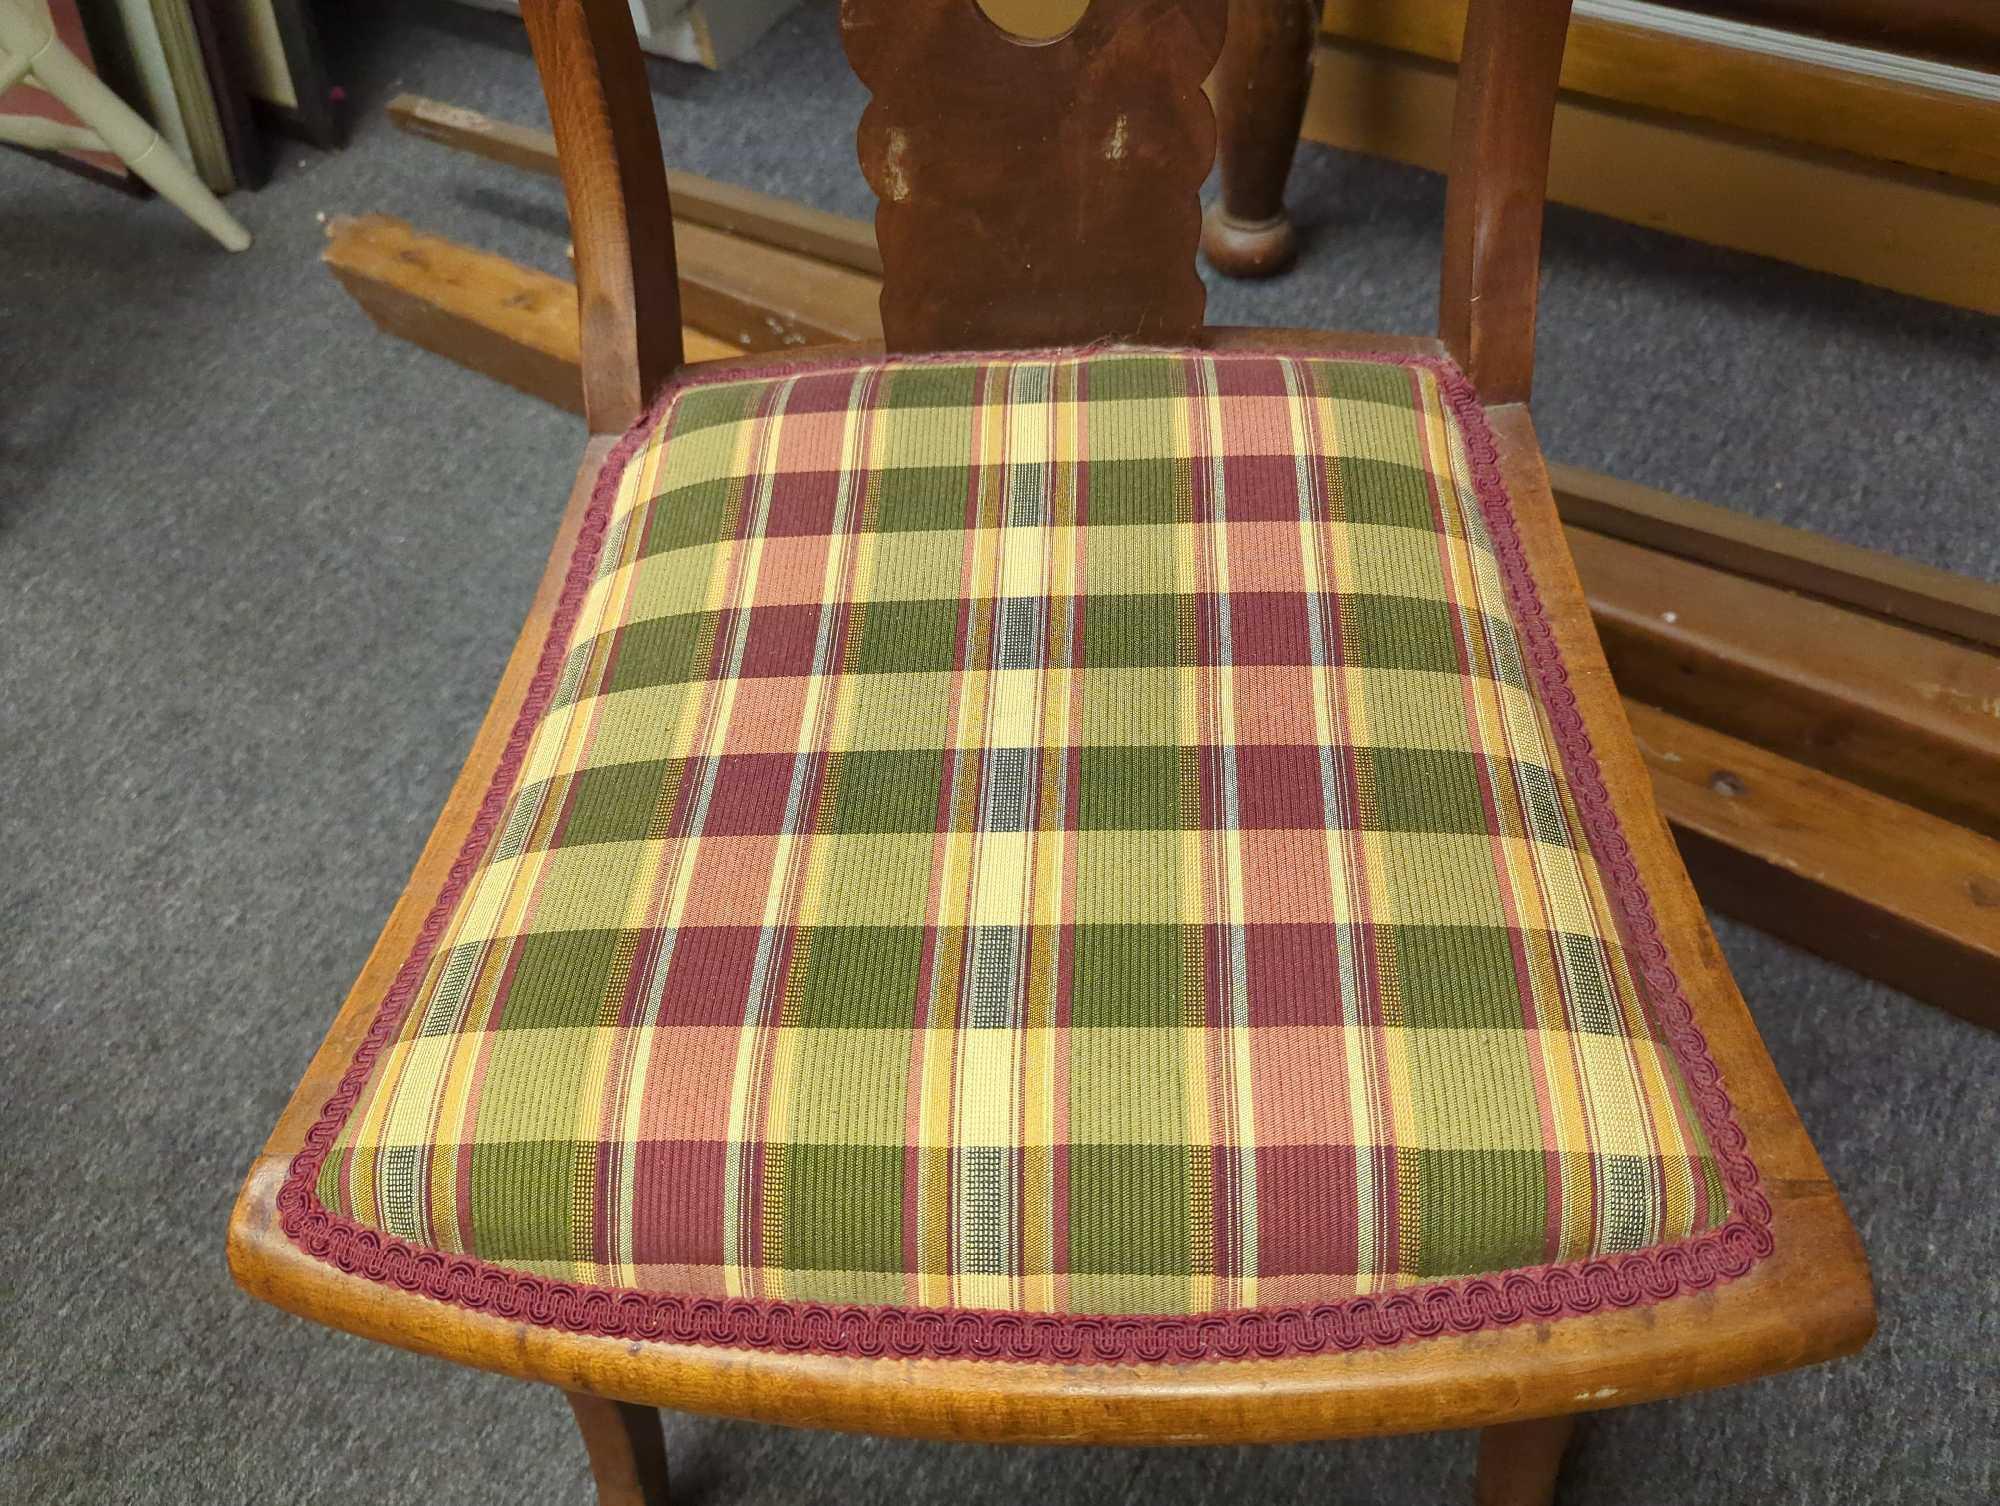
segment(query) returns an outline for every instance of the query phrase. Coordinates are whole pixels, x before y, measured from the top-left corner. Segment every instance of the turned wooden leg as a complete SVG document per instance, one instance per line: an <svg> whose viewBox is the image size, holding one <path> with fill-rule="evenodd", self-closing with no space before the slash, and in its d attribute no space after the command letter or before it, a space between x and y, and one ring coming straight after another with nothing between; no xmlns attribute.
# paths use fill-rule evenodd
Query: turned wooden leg
<svg viewBox="0 0 2000 1506"><path fill-rule="evenodd" d="M1231 277L1264 277L1282 270L1297 253L1296 233L1284 207L1285 187L1299 138L1310 78L1320 11L1318 0L1229 0L1227 39L1212 80L1222 192L1203 222L1202 248L1212 265Z"/></svg>
<svg viewBox="0 0 2000 1506"><path fill-rule="evenodd" d="M1551 1506L1562 1460L1575 1428L1576 1418L1571 1415L1487 1427L1481 1431L1476 1498L1479 1506Z"/></svg>
<svg viewBox="0 0 2000 1506"><path fill-rule="evenodd" d="M668 1499L668 1472L660 1415L654 1408L613 1401L582 1393L565 1392L583 1437L600 1506L666 1506Z"/></svg>

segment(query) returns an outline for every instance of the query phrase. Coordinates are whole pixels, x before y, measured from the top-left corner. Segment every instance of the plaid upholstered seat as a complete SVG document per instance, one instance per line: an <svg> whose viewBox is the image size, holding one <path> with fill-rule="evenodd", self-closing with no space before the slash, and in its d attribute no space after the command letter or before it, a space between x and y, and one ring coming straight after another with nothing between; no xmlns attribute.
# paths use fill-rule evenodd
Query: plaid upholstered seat
<svg viewBox="0 0 2000 1506"><path fill-rule="evenodd" d="M1315 1331L1397 1337L1385 1295L1524 1267L1479 1289L1535 1310L1592 1258L1687 1240L1730 1216L1711 1136L1727 1122L1682 1002L1651 996L1630 951L1633 924L1649 925L1520 554L1477 400L1441 362L1120 351L891 361L687 383L613 455L491 811L293 1178L344 1237L343 1262L381 1276L448 1256L452 1295L475 1302L528 1286L537 1319L604 1332L758 1343L774 1321L844 1326L910 1352L959 1352L953 1309L1003 1313L1011 1335L1096 1334L1094 1354L1287 1344Z"/></svg>

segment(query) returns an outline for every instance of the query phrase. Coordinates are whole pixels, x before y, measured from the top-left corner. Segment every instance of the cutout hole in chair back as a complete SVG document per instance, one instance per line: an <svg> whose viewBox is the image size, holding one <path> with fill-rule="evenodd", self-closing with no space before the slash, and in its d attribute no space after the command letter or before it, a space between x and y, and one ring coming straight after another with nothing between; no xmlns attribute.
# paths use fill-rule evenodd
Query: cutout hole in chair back
<svg viewBox="0 0 2000 1506"><path fill-rule="evenodd" d="M979 7L992 22L1010 36L1033 42L1046 42L1065 35L1076 26L1091 0L975 0Z"/></svg>

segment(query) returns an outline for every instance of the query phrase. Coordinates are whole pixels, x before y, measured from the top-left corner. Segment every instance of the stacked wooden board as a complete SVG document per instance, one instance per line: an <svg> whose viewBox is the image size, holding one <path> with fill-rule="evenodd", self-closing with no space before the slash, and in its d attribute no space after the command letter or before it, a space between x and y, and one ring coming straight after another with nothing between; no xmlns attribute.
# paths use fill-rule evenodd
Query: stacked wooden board
<svg viewBox="0 0 2000 1506"><path fill-rule="evenodd" d="M2000 8L1983 0L1576 0L1566 44L1550 158L1549 200L1982 312L2000 311ZM1452 98L1467 0L1326 0L1303 128L1308 139L1438 170L1448 161Z"/></svg>
<svg viewBox="0 0 2000 1506"><path fill-rule="evenodd" d="M1551 471L1577 567L1659 800L1701 894L1713 907L1965 1017L2000 1029L2000 588L1565 466ZM687 174L670 174L689 359L879 338L879 261L868 225ZM575 291L569 282L375 216L335 222L324 260L380 328L560 406L581 412ZM555 151L547 135L405 95L389 111L404 129L518 168L553 174Z"/></svg>

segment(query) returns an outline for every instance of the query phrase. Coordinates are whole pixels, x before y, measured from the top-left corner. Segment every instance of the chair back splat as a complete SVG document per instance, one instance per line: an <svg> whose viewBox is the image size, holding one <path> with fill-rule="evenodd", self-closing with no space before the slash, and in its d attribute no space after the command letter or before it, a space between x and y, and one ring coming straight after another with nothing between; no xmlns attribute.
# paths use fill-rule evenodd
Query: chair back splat
<svg viewBox="0 0 2000 1506"><path fill-rule="evenodd" d="M1206 297L1196 270L1200 186L1214 158L1214 120L1201 87L1222 48L1229 0L1093 0L1070 31L1045 41L1016 37L993 23L975 0L843 0L841 22L848 59L873 96L858 130L861 165L879 200L876 227L884 265L883 327L891 351L1022 348L1115 339L1173 343L1197 337ZM681 362L670 209L651 105L626 0L523 0L554 127L575 237L587 409L594 432L622 429ZM1439 330L1488 403L1525 401L1531 381L1541 219L1551 126L1570 0L1471 0L1462 54L1446 219Z"/></svg>
<svg viewBox="0 0 2000 1506"><path fill-rule="evenodd" d="M873 96L858 130L861 165L879 200L875 225L884 263L883 324L892 350L988 349L1073 344L1104 338L1183 343L1202 327L1206 294L1194 264L1200 230L1199 190L1214 157L1214 121L1201 86L1223 46L1227 0L1093 0L1068 33L1036 43L1004 32L971 0L844 0L842 23L848 59Z"/></svg>

